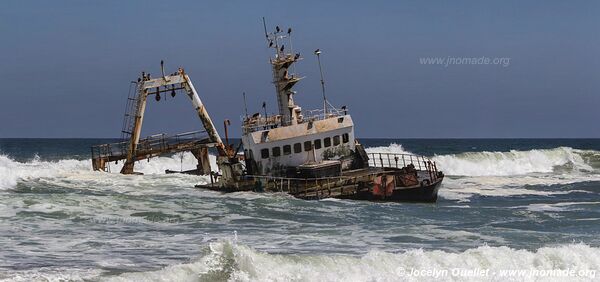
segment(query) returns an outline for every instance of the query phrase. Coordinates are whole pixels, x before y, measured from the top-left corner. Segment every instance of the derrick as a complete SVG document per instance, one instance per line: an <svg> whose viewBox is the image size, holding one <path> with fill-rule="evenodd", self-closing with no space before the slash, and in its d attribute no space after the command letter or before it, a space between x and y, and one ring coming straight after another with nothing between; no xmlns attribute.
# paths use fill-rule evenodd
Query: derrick
<svg viewBox="0 0 600 282"><path fill-rule="evenodd" d="M219 156L228 157L232 155L232 150L223 143L214 125L191 80L182 67L176 72L169 75L164 75L164 65L161 60L162 77L151 78L149 74L143 73L135 83L135 91L128 98L122 133L122 142L92 146L92 161L93 169L107 171L106 165L108 162L124 160L124 165L120 172L124 174L133 174L135 161L177 152L190 151L198 160L198 166L194 173L201 174L207 174L211 172L208 157L208 148L213 146L217 149ZM189 98L205 131L191 132L172 136L156 135L142 139L140 138L148 96L154 95L155 100L159 101L169 93L174 99L178 92L184 92Z"/></svg>

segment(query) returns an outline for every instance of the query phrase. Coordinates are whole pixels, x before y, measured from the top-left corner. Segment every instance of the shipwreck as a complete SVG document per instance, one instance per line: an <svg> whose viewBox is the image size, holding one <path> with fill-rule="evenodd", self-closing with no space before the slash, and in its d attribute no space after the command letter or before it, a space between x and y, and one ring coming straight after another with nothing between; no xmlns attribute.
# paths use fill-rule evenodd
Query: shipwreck
<svg viewBox="0 0 600 282"><path fill-rule="evenodd" d="M301 59L301 55L284 46L291 46L291 29L284 30L278 27L272 32L267 32L265 24L265 33L268 47L274 49L274 55L269 60L271 66L278 108L278 113L271 115L258 113L251 115L245 114L241 126L242 131L241 142L236 148L226 139L224 143L189 77L182 68L169 75L164 75L164 67L161 61L162 76L153 79L145 72L133 83L135 91L130 93L122 133L122 142L92 146L92 164L94 170L107 171L106 163L124 161L121 173L133 175L135 162L166 154L189 151L199 160L196 169L184 172L210 176L210 182L195 187L226 193L243 191L288 193L302 199L342 198L359 200L435 202L444 176L435 163L423 156L380 152L367 152L355 137L354 123L347 107L336 108L326 99L323 75L321 70L321 81L323 101L322 108L305 111L295 102L294 97L297 93L293 88L303 78L292 71L291 67ZM159 101L162 94L174 96L183 91L189 98L205 130L201 132L190 132L172 136L156 135L141 139L140 135L147 99L152 96ZM212 169L209 160L209 150L216 155L217 167ZM320 57L321 51L317 49L314 53L321 69ZM229 120L224 122L226 136Z"/></svg>

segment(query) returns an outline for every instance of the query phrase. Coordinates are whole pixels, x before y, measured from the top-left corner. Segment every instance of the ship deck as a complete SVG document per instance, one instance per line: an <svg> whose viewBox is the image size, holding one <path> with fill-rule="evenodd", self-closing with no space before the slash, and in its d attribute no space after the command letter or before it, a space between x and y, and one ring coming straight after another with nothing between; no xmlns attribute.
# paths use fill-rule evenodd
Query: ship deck
<svg viewBox="0 0 600 282"><path fill-rule="evenodd" d="M132 160L137 161L147 159L167 154L171 154L181 152L197 150L203 148L213 147L216 144L202 131L196 131L170 136L164 134L154 135L140 140ZM128 151L129 141L92 146L92 161L94 170L100 170L107 171L106 163L119 161L127 159Z"/></svg>
<svg viewBox="0 0 600 282"><path fill-rule="evenodd" d="M223 188L216 183L195 186L201 188L222 192L252 191L261 192L286 192L298 198L310 200L328 198L360 199L366 197L371 197L373 190L373 181L377 176L393 175L393 172L384 168L376 167L368 167L368 168L346 171L339 177L313 178L308 179L265 176L248 176L244 183L240 182L238 186L234 187ZM431 178L432 175L427 171L417 171L418 184L410 186L393 186L394 193L401 193L405 192L416 193L420 193L432 187L438 187L444 177L437 177ZM421 183L422 180L429 180L428 184L424 186ZM261 188L257 191L257 184Z"/></svg>

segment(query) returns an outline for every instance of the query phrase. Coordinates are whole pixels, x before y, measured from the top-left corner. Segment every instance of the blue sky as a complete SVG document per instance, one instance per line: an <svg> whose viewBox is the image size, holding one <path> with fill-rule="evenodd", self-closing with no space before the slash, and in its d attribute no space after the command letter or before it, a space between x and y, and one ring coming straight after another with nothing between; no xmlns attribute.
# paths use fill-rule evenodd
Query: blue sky
<svg viewBox="0 0 600 282"><path fill-rule="evenodd" d="M247 93L249 111L258 112L263 101L267 101L269 111L275 112L276 102L261 19L266 16L269 29L277 25L294 28L294 49L305 57L295 69L307 78L298 84L296 100L304 109L319 108L321 97L317 62L311 51L321 48L328 99L335 105L347 105L353 117L358 137L436 138L461 137L599 137L600 103L600 1L586 1L310 1L6 1L0 11L0 84L0 137L119 137L129 81L136 79L142 70L158 75L160 59L166 61L167 71L174 71L179 66L185 67L220 132L224 118L232 119L233 134L239 136L239 120L243 112L242 91ZM187 98L181 95L161 102L149 101L143 134L182 132L202 128ZM510 58L510 65L424 65L419 58L449 58Z"/></svg>

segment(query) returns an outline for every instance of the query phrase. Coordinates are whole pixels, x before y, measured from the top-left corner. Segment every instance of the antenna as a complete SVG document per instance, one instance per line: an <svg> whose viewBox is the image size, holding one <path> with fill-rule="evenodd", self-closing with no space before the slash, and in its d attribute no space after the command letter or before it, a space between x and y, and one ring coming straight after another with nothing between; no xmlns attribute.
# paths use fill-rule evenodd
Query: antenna
<svg viewBox="0 0 600 282"><path fill-rule="evenodd" d="M265 115L265 120L264 129L268 128L267 127L268 116L267 114L266 103L264 100L262 106L263 107Z"/></svg>
<svg viewBox="0 0 600 282"><path fill-rule="evenodd" d="M245 92L243 92L243 96L244 104L246 119L248 119L248 113L247 109L246 96Z"/></svg>
<svg viewBox="0 0 600 282"><path fill-rule="evenodd" d="M269 38L267 31L265 17L262 17L263 24L265 36L267 40L269 39L268 36Z"/></svg>
<svg viewBox="0 0 600 282"><path fill-rule="evenodd" d="M287 33L288 41L290 45L290 50L293 55L294 51L293 53L292 39L292 35L291 37L292 29L290 28L288 28Z"/></svg>
<svg viewBox="0 0 600 282"><path fill-rule="evenodd" d="M279 48L278 35L276 34L281 31L278 25L276 28L276 31L273 33L268 33L266 26L266 22L265 17L262 17L265 36L268 43L268 47L270 48L272 47L276 49L277 56L280 53Z"/></svg>
<svg viewBox="0 0 600 282"><path fill-rule="evenodd" d="M320 70L321 82L322 89L323 101L324 109L323 107L324 113L324 117L325 117L327 113L327 109L326 104L327 106L327 101L325 93L324 79L322 69L320 60L320 56L321 52L320 49L316 49L313 53L317 56L319 69Z"/></svg>
<svg viewBox="0 0 600 282"><path fill-rule="evenodd" d="M290 47L291 54L295 54L294 53L292 42L292 37L291 32L292 34L292 28L288 28L287 33L289 43ZM292 66L293 68L294 75L296 72L296 66L295 64ZM297 55L295 55L295 58L296 60L300 57Z"/></svg>
<svg viewBox="0 0 600 282"><path fill-rule="evenodd" d="M161 60L160 64L162 76L165 81L166 81L166 78L164 70L164 60Z"/></svg>

